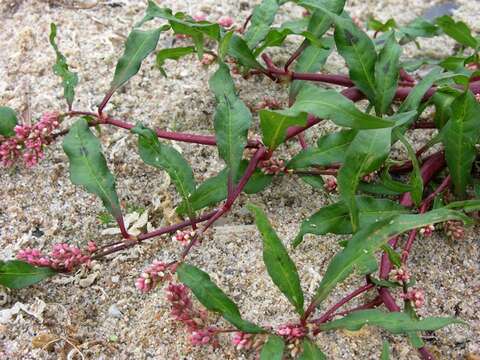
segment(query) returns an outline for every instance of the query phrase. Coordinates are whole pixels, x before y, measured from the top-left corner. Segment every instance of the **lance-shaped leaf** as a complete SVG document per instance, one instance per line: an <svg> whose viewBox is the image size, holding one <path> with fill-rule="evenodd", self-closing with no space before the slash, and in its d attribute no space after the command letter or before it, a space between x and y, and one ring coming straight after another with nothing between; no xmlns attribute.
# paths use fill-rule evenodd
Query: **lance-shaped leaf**
<svg viewBox="0 0 480 360"><path fill-rule="evenodd" d="M346 279L354 270L359 263L367 257L373 254L389 241L390 238L412 229L419 228L427 225L450 220L460 220L466 223L471 223L471 219L459 212L441 208L422 214L404 214L385 219L362 228L349 240L346 248L333 257L330 263L315 295L313 301L316 305L320 304L330 293L338 283Z"/></svg>
<svg viewBox="0 0 480 360"><path fill-rule="evenodd" d="M352 226L350 220L349 209L342 200L338 202L324 207L302 222L299 233L293 243L295 247L301 243L305 234L323 235L328 233L339 234L347 234L352 233ZM392 216L409 212L406 208L391 200L374 198L369 196L357 196L355 200L357 206L359 217L359 224L361 228L365 227L371 224Z"/></svg>
<svg viewBox="0 0 480 360"><path fill-rule="evenodd" d="M352 331L356 331L367 325L381 327L394 334L400 334L413 331L432 331L437 330L451 324L466 324L458 319L450 317L430 317L420 320L412 319L408 314L401 312L385 312L375 309L369 309L352 312L343 318L319 325L320 329L324 331L339 329L346 329Z"/></svg>
<svg viewBox="0 0 480 360"><path fill-rule="evenodd" d="M311 166L327 166L336 163L343 163L345 158L345 153L357 132L354 130L344 130L342 131L328 134L320 138L317 142L317 147L311 147L303 150L288 162L287 167L289 169L298 169L307 168Z"/></svg>
<svg viewBox="0 0 480 360"><path fill-rule="evenodd" d="M121 215L119 202L115 188L115 181L114 177L108 168L104 155L102 154L100 142L91 131L85 119L80 119L71 127L63 142L63 148L69 159L70 164L69 168L70 172L70 178L73 184L82 186L89 192L98 195L107 209L117 220Z"/></svg>
<svg viewBox="0 0 480 360"><path fill-rule="evenodd" d="M150 53L154 51L157 45L162 28L146 31L135 29L131 31L127 39L123 56L118 61L116 66L113 80L111 84L110 93L112 93L124 84L139 71L142 62Z"/></svg>
<svg viewBox="0 0 480 360"><path fill-rule="evenodd" d="M421 37L430 38L439 35L441 32L439 27L426 20L422 17L417 17L412 21L399 29L398 33L400 40L400 44L403 45L411 41L415 41L417 37Z"/></svg>
<svg viewBox="0 0 480 360"><path fill-rule="evenodd" d="M376 91L375 106L377 114L383 114L387 112L394 97L397 87L399 75L399 59L401 52L401 48L397 43L393 32L391 33L380 52L376 63L375 64L375 79Z"/></svg>
<svg viewBox="0 0 480 360"><path fill-rule="evenodd" d="M367 22L367 27L369 30L373 30L376 32L386 32L397 27L397 25L394 19L390 18L384 23L372 17L370 17Z"/></svg>
<svg viewBox="0 0 480 360"><path fill-rule="evenodd" d="M285 344L282 338L278 336L274 335L270 335L267 341L263 346L260 355L260 360L282 360L285 346Z"/></svg>
<svg viewBox="0 0 480 360"><path fill-rule="evenodd" d="M326 358L325 354L310 340L306 338L302 340L302 352L298 360L325 360Z"/></svg>
<svg viewBox="0 0 480 360"><path fill-rule="evenodd" d="M320 118L331 119L336 125L358 129L366 129L387 128L395 125L394 121L388 119L384 119L364 113L355 107L354 103L334 90L326 90L311 84L305 84L301 89L293 106L287 109L275 111L280 114L291 117L301 118L305 118L307 112Z"/></svg>
<svg viewBox="0 0 480 360"><path fill-rule="evenodd" d="M18 289L30 286L56 274L57 272L51 268L47 267L37 267L25 262L17 260L5 261L7 262L0 261L0 284L8 288Z"/></svg>
<svg viewBox="0 0 480 360"><path fill-rule="evenodd" d="M437 67L433 69L415 86L401 105L398 110L398 113L406 112L416 110L419 106L427 90L431 88L435 81L441 78L442 74L442 69Z"/></svg>
<svg viewBox="0 0 480 360"><path fill-rule="evenodd" d="M255 48L265 37L268 33L271 25L279 8L278 0L263 0L260 4L255 7L252 13L252 16L250 20L250 24L244 36L244 39L250 49Z"/></svg>
<svg viewBox="0 0 480 360"><path fill-rule="evenodd" d="M285 140L288 128L294 126L306 126L307 117L306 113L301 114L301 116L295 117L287 116L277 112L268 110L262 110L259 112L260 122L260 126L262 133L262 139L264 144L268 146L270 150L274 150Z"/></svg>
<svg viewBox="0 0 480 360"><path fill-rule="evenodd" d="M256 60L255 56L252 51L248 46L244 39L234 34L231 38L229 42L227 53L234 58L243 66L244 66L246 70L251 68L258 69L263 69L262 65Z"/></svg>
<svg viewBox="0 0 480 360"><path fill-rule="evenodd" d="M334 37L338 52L344 59L349 69L349 74L351 79L354 83L367 97L374 104L377 96L376 92L375 75L375 65L377 57L374 44L367 34L354 25L354 23L349 19L334 15L333 17L335 25L335 30Z"/></svg>
<svg viewBox="0 0 480 360"><path fill-rule="evenodd" d="M304 299L296 266L289 256L287 251L268 220L264 212L258 207L251 204L247 207L255 218L257 227L263 238L263 259L268 272L272 280L275 284L289 300L299 314L303 316L303 311Z"/></svg>
<svg viewBox="0 0 480 360"><path fill-rule="evenodd" d="M265 331L256 325L242 319L237 305L213 282L208 274L192 265L183 263L177 267L176 272L180 281L188 287L193 292L196 297L208 310L220 313L224 318L240 330L249 333L261 333Z"/></svg>
<svg viewBox="0 0 480 360"><path fill-rule="evenodd" d="M358 228L358 211L355 198L356 191L361 177L378 169L387 157L391 146L391 129L377 129L375 130L367 130L359 131L350 145L346 153L345 163L341 168L338 173L337 179L341 197L345 204L349 208L353 231L356 232Z"/></svg>
<svg viewBox="0 0 480 360"><path fill-rule="evenodd" d="M214 93L217 101L217 105L214 122L217 145L220 157L225 161L229 169L231 178L235 179L239 168L245 146L247 142L247 133L251 123L251 113L244 103L236 96L234 84L228 67L225 63L220 63L218 69L209 81L210 87Z"/></svg>
<svg viewBox="0 0 480 360"><path fill-rule="evenodd" d="M139 154L143 161L147 164L164 170L168 173L176 188L186 205L186 211L189 216L193 216L194 212L190 203L189 196L195 191L195 181L191 167L181 154L172 146L160 143L155 132L139 123L130 131L139 135L138 142Z"/></svg>
<svg viewBox="0 0 480 360"><path fill-rule="evenodd" d="M321 70L332 51L334 47L333 40L330 36L322 40L322 46L320 47L314 44L309 44L298 59L295 65L295 72L315 73ZM293 102L298 93L305 83L305 81L295 80L290 84L289 97Z"/></svg>
<svg viewBox="0 0 480 360"><path fill-rule="evenodd" d="M164 77L168 76L163 68L166 59L178 60L183 57L187 55L191 54L195 52L195 47L189 46L187 47L181 47L165 49L159 51L156 56L156 62L157 66Z"/></svg>
<svg viewBox="0 0 480 360"><path fill-rule="evenodd" d="M477 49L479 45L479 41L474 37L473 37L470 29L464 22L460 21L456 22L449 15L445 15L436 19L436 23L444 32L446 34L461 44L465 46Z"/></svg>
<svg viewBox="0 0 480 360"><path fill-rule="evenodd" d="M445 147L445 156L456 194L460 195L464 195L467 184L471 181L471 169L477 153L475 145L480 135L480 128L478 125L478 116L480 112L480 105L476 100L474 95L469 90L455 99L451 104L452 116L442 130L441 134L443 143Z"/></svg>
<svg viewBox="0 0 480 360"><path fill-rule="evenodd" d="M173 14L171 9L159 7L154 1L149 0L145 16L136 26L138 27L155 18L159 18L167 20L176 34L183 34L191 36L195 39L196 37L202 40L201 46L203 49L203 35L205 35L216 41L220 41L221 32L219 24L206 21L196 21L192 18L181 12ZM200 53L201 49L197 48Z"/></svg>
<svg viewBox="0 0 480 360"><path fill-rule="evenodd" d="M418 206L422 200L423 190L423 181L420 170L420 167L415 151L412 146L408 141L403 135L399 129L394 129L394 135L400 140L407 150L408 155L412 163L413 170L410 176L410 182L411 190L410 190L413 201Z"/></svg>
<svg viewBox="0 0 480 360"><path fill-rule="evenodd" d="M14 110L8 107L1 106L0 109L0 135L6 137L11 137L15 135L15 133L14 129L17 124L18 123L16 114Z"/></svg>
<svg viewBox="0 0 480 360"><path fill-rule="evenodd" d="M64 96L67 102L69 109L71 109L74 97L74 90L78 82L78 75L75 73L70 71L65 57L59 50L55 40L57 33L57 28L55 23L51 23L50 28L50 33L49 40L51 45L55 51L56 55L56 62L53 68L54 73L62 78L62 81L64 89Z"/></svg>
<svg viewBox="0 0 480 360"><path fill-rule="evenodd" d="M208 179L198 186L189 198L190 205L194 211L199 210L207 206L214 205L227 198L227 185L228 173L227 169L223 169L219 174ZM264 190L272 181L273 175L264 174L260 169L256 169L248 181L243 190L247 194L253 194ZM242 160L236 182L240 179L248 165L248 161ZM184 200L175 210L181 215L186 214L187 209L187 205Z"/></svg>
<svg viewBox="0 0 480 360"><path fill-rule="evenodd" d="M430 100L435 106L435 112L434 119L435 125L438 129L442 129L449 119L451 118L452 114L451 104L455 98L458 94L448 92L439 91L437 90Z"/></svg>

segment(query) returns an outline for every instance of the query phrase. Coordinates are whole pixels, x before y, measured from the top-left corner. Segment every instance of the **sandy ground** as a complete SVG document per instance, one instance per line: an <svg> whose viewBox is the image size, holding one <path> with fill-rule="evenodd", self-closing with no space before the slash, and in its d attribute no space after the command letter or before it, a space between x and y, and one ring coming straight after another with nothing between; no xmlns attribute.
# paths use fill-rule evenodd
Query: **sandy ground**
<svg viewBox="0 0 480 360"><path fill-rule="evenodd" d="M0 357L7 359L55 359L64 357L71 348L67 341L77 345L87 359L253 359L253 354L235 352L224 336L221 349L191 348L182 327L169 320L169 312L162 289L140 296L133 285L142 268L155 259L172 260L181 249L166 236L120 254L108 261L98 262L90 272L58 277L34 287L17 291L1 290L0 309L7 310L19 301L29 313L22 310L7 323L0 324ZM37 117L44 111L63 108L59 81L51 72L54 55L48 44L49 23L53 21L59 25L59 43L71 66L81 76L74 107L80 109L94 109L107 89L126 36L133 24L141 18L145 5L143 1L101 1L90 9L72 9L70 3L87 7L95 1L40 1L4 0L0 5L0 103ZM103 245L116 237L100 234L103 228L96 217L103 211L100 201L69 183L66 158L59 144L54 144L42 164L31 170L20 168L0 172L0 258L10 258L21 248L28 246L47 249L53 243L65 241L83 246L92 239ZM463 359L468 352L480 354L479 275L480 243L475 229L469 229L465 239L456 243L449 242L439 234L417 244L411 259L412 271L426 292L426 306L421 315L457 316L468 322L469 327L453 326L425 335L427 346L441 359ZM237 302L245 318L264 324L276 325L294 320L294 313L266 274L261 257L261 240L244 206L247 196L242 196L234 210L210 231L204 244L193 252L190 261L210 273L215 282ZM193 56L178 63L170 62L165 66L170 78L163 79L150 58L124 89L114 96L107 110L115 116L167 129L211 134L214 101L205 84L215 67L203 68ZM110 167L116 174L119 195L128 208L141 207L149 210L149 221L156 227L177 221L172 210L179 200L164 175L142 163L136 153L134 138L122 130L106 129L101 136ZM331 200L295 178L278 178L264 193L248 198L265 208L278 233L287 242L293 238L301 220ZM405 339L373 328L366 328L359 332L323 332L316 341L330 359L378 359L383 339L390 341L394 359L419 359ZM307 299L312 295L332 255L339 250L337 236L309 237L292 256L298 266ZM349 1L349 10L364 21L371 13L384 20L392 16L400 23L409 21L439 1ZM241 24L257 1L171 1L161 4L193 14L204 12L211 21L228 14ZM221 170L214 148L177 144L192 165L199 182ZM239 78L237 82L241 97L252 106L268 95L286 100L286 88L258 78L245 81ZM460 0L457 15L479 31L480 21L480 2ZM422 41L422 51L409 46L410 54L424 53L434 56L448 53L452 43L444 38L433 41ZM339 286L328 300L332 303L363 281L355 277ZM278 23L301 14L301 9L286 4L277 17ZM329 128L325 125L309 132L307 138L310 143ZM327 72L344 68L337 56L328 61ZM274 49L269 53L280 63L286 60L287 52ZM170 46L174 37L163 34L158 48ZM287 157L299 149L293 143L282 149ZM43 351L44 342L61 338L58 342ZM370 293L357 301L362 302L372 297ZM287 48L291 51L296 47L293 40ZM211 318L221 325L223 320Z"/></svg>

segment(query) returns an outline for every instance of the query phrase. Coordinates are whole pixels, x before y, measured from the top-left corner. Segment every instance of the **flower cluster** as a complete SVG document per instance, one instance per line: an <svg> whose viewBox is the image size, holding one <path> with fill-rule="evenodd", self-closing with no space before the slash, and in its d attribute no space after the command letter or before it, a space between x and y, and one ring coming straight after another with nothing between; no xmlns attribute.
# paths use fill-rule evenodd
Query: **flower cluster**
<svg viewBox="0 0 480 360"><path fill-rule="evenodd" d="M324 188L329 192L333 192L337 190L337 182L336 178L332 176L333 177L327 177L326 181L325 179Z"/></svg>
<svg viewBox="0 0 480 360"><path fill-rule="evenodd" d="M270 98L266 98L266 97L256 105L254 109L256 111L258 111L262 109L271 109L273 110L282 108L282 104L278 100Z"/></svg>
<svg viewBox="0 0 480 360"><path fill-rule="evenodd" d="M263 160L259 162L258 166L264 174L271 175L277 175L286 171L284 170L286 169L284 160L278 159L272 159L272 158L267 160Z"/></svg>
<svg viewBox="0 0 480 360"><path fill-rule="evenodd" d="M172 238L173 241L177 241L181 242L182 245L187 246L195 235L195 231L183 231L177 230L177 231L173 237Z"/></svg>
<svg viewBox="0 0 480 360"><path fill-rule="evenodd" d="M66 271L71 272L76 266L84 264L89 264L91 260L90 256L77 247L65 243L53 244L53 249L49 255L42 254L39 250L29 248L21 250L17 255L17 259L25 261L32 265L52 268L56 270Z"/></svg>
<svg viewBox="0 0 480 360"><path fill-rule="evenodd" d="M406 268L402 266L401 268L391 270L389 274L389 278L399 283L408 282L410 279L410 275Z"/></svg>
<svg viewBox="0 0 480 360"><path fill-rule="evenodd" d="M60 121L59 114L55 113L45 113L37 123L32 126L24 124L15 126L15 136L0 140L0 162L3 166L8 167L12 166L21 156L24 162L27 167L31 167L37 164L44 155L43 151L45 146L49 144L52 140L52 133L59 125Z"/></svg>
<svg viewBox="0 0 480 360"><path fill-rule="evenodd" d="M376 171L371 173L370 173L363 176L362 179L363 182L370 183L374 182L374 181L376 177Z"/></svg>
<svg viewBox="0 0 480 360"><path fill-rule="evenodd" d="M186 325L188 330L191 334L190 339L192 345L202 345L211 344L215 346L218 344L215 331L210 327L205 327L205 321L207 317L206 311L197 311L193 306L188 289L185 285L170 283L167 288L167 298L171 305L171 314L174 320L179 321Z"/></svg>
<svg viewBox="0 0 480 360"><path fill-rule="evenodd" d="M432 225L428 225L420 229L419 232L422 236L426 237L430 237L432 236L435 229L435 226L431 224Z"/></svg>
<svg viewBox="0 0 480 360"><path fill-rule="evenodd" d="M465 230L462 222L461 221L449 220L444 223L444 230L447 236L451 239L455 240L459 240L463 238L465 233Z"/></svg>
<svg viewBox="0 0 480 360"><path fill-rule="evenodd" d="M402 294L403 299L411 301L412 305L417 308L423 307L425 300L424 290L414 288L409 290L408 289L408 293Z"/></svg>
<svg viewBox="0 0 480 360"><path fill-rule="evenodd" d="M288 341L295 341L293 340L304 338L307 333L307 329L303 326L299 324L286 324L280 326L277 331L277 334L284 337Z"/></svg>
<svg viewBox="0 0 480 360"><path fill-rule="evenodd" d="M154 261L148 268L143 271L139 278L135 281L135 285L142 293L146 293L152 290L156 285L164 280L167 275L168 268L168 264L162 263L164 262Z"/></svg>
<svg viewBox="0 0 480 360"><path fill-rule="evenodd" d="M253 344L253 339L254 335L252 334L241 332L235 332L232 339L232 343L238 351L239 350L248 350L252 348Z"/></svg>
<svg viewBox="0 0 480 360"><path fill-rule="evenodd" d="M218 20L218 24L221 26L225 28L229 28L233 25L234 21L232 17L226 16L227 17L223 17Z"/></svg>

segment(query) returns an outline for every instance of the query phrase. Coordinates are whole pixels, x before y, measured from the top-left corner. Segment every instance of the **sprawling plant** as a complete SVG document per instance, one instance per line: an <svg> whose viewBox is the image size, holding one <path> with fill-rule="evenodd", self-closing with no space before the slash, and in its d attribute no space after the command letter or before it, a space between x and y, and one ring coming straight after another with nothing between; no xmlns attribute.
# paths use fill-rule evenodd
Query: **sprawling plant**
<svg viewBox="0 0 480 360"><path fill-rule="evenodd" d="M443 223L446 234L455 239L464 237L463 225L475 223L471 215L480 209L478 180L474 177L479 135L480 91L479 40L464 23L443 15L432 23L420 18L400 28L392 19L384 24L373 19L368 22L371 38L345 10L343 0L293 0L306 10L302 18L272 27L276 12L287 1L263 0L239 30L228 17L216 23L163 8L150 1L145 16L128 35L123 55L119 58L109 89L96 112L72 108L78 76L72 72L56 43L56 25L51 25L50 42L56 54L55 74L61 77L68 110L47 112L33 125L19 123L14 109L0 107L0 159L4 167L17 166L22 160L27 167L34 166L43 156L46 147L63 136L63 148L68 158L71 182L98 196L119 227L122 239L106 245L90 241L84 250L68 243L55 244L49 254L30 248L19 251L17 259L0 262L0 283L11 288L26 287L58 273L71 271L88 263L169 233L183 248L174 262L154 261L134 283L143 294L168 281L167 291L173 317L186 325L192 344L217 346L219 334L234 333L232 342L239 351L259 351L261 359L322 359L326 357L312 340L317 333L339 329L357 330L368 323L408 337L424 359L434 359L422 342L421 333L463 321L447 317L418 317L416 310L424 305L424 293L408 267L408 257L418 236L426 242L438 223ZM276 328L244 319L235 303L201 270L188 262L188 255L210 227L232 208L241 193L258 193L270 185L274 176L296 175L319 191L338 192L337 200L303 220L290 251L284 246L260 206L248 205L263 240L263 261L272 281L290 302L299 317ZM216 111L212 121L216 135L199 135L154 129L120 120L104 110L112 97L140 68L143 60L156 51L157 68L166 76L164 63L195 53L204 64L218 67L208 84L216 99ZM127 130L138 139L138 152L145 163L167 173L182 199L175 211L186 220L181 223L134 235L125 225L115 183L94 130L107 125ZM303 242L306 234L322 235L329 233L351 235L340 243L342 249L331 259L314 294L303 294L297 267L288 254ZM290 107L282 109L277 99L263 99L259 107L251 111L238 95L232 75L267 77L288 87ZM225 167L216 175L198 185L188 161L165 139L216 147ZM401 45L444 34L457 41L453 55L440 60L404 58ZM322 306L335 287L354 273L365 277L365 283L329 308ZM272 62L267 49L281 46L289 35L303 36L303 41L282 67ZM315 145L308 145L303 134L312 127L329 119L339 128L319 138ZM322 74L322 68L334 48L345 61L349 74ZM191 45L156 50L161 33L170 31ZM278 150L285 142L297 140L303 149L287 161ZM339 310L358 295L371 291L377 293L372 301L348 310ZM430 129L423 144L415 151L409 139L410 132ZM209 321L207 310L222 315L231 327L222 329ZM261 136L247 137L258 117ZM394 159L392 147L408 155L408 160ZM64 119L78 118L68 129ZM389 358L387 343L382 352L382 359ZM200 308L192 301L191 292L204 308ZM428 69L421 78L416 70Z"/></svg>

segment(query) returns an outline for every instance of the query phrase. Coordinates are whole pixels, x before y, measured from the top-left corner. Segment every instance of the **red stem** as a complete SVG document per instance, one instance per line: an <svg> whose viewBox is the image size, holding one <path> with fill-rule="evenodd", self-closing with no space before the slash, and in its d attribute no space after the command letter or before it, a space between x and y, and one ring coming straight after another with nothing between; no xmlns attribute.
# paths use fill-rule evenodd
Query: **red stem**
<svg viewBox="0 0 480 360"><path fill-rule="evenodd" d="M354 298L359 295L373 288L375 284L366 284L352 292L348 295L335 304L325 312L322 316L317 319L310 321L312 323L316 323L318 324L323 323L330 320L333 316L332 316L335 312L335 311Z"/></svg>

